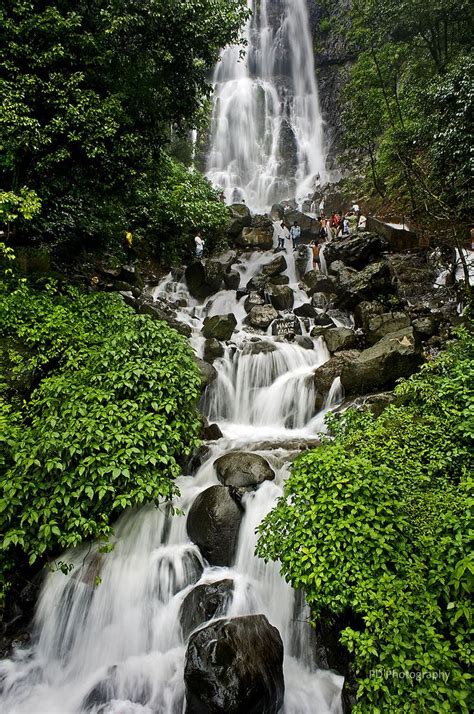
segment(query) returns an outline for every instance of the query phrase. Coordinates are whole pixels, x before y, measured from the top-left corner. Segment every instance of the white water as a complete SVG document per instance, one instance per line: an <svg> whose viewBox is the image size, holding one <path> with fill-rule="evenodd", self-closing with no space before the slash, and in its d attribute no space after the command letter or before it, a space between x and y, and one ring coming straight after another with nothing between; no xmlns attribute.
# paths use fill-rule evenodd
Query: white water
<svg viewBox="0 0 474 714"><path fill-rule="evenodd" d="M245 30L246 47L230 46L223 51L214 76L214 97L209 154L206 169L208 178L223 190L228 203L245 201L256 212L264 212L275 202L296 197L299 204L313 193L317 185L327 180L323 134L323 123L320 111L314 64L313 49L305 0L247 0L252 14Z"/></svg>
<svg viewBox="0 0 474 714"><path fill-rule="evenodd" d="M310 616L295 592L281 579L278 563L266 564L254 556L257 526L283 493L283 483L288 473L289 439L313 439L324 427L324 414L344 397L339 380L335 380L321 413L315 414L312 372L330 357L322 338L313 340L313 350L271 335L247 330L243 300L237 300L235 292L224 290L200 304L190 296L185 284L168 275L154 291L156 296L178 306L178 317L194 328L191 342L198 351L204 346L200 329L205 315L234 310L239 322L222 358L214 362L219 376L203 398L203 411L220 425L225 437L212 444L210 455L195 475L178 479L181 497L176 504L185 514L169 517L166 510L149 506L125 513L117 525L113 553L101 555L95 545L62 555L62 560L75 565L70 575L48 574L36 613L32 645L0 664L0 711L10 714L76 714L86 711L99 714L182 714L185 706L183 673L186 648L179 622L179 609L185 596L197 584L231 577L236 585L226 616L262 613L278 628L284 644L285 704L281 714L339 714L342 677L315 668L313 632L307 621ZM235 564L232 568L209 567L186 536L186 515L197 494L218 482L213 463L218 456L235 449L256 451L268 459L277 476L243 498L244 512ZM273 252L244 255L235 267L240 272L243 285L275 257ZM286 253L288 277L297 294L303 295L297 285L293 253ZM256 340L268 343L271 351L252 355ZM87 697L99 686L99 697L95 702ZM310 320L301 327L306 336L312 327Z"/></svg>

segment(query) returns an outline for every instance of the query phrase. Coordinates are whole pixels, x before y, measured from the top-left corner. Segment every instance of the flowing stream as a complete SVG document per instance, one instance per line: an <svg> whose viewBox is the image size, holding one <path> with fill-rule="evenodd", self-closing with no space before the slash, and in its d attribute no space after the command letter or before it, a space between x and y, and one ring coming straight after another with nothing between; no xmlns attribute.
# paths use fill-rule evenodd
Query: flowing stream
<svg viewBox="0 0 474 714"><path fill-rule="evenodd" d="M312 372L330 357L322 339L314 339L312 350L281 338L248 330L243 320L245 310L235 291L223 290L200 304L189 295L185 284L169 276L155 289L155 295L178 308L178 317L193 327L192 344L199 355L204 345L200 330L205 315L233 310L239 322L223 356L213 363L219 375L203 396L202 409L211 421L218 421L224 437L210 444L210 455L192 476L181 476L178 481L181 496L175 504L184 514L171 516L167 508L148 507L125 512L116 526L113 552L102 555L94 544L62 555L62 560L75 565L70 574L48 573L35 615L32 643L26 649L17 649L11 659L0 662L0 710L6 714L180 714L186 709L183 674L186 648L178 615L183 599L195 585L230 578L234 581L234 592L227 608L227 617L263 613L279 631L284 644L285 714L339 714L342 677L317 669L314 660L314 636L302 598L282 580L277 563L266 564L254 556L256 538L255 529L280 496L296 441L313 440L322 428L324 411L342 399L340 384L336 379L323 411L315 415ZM210 567L186 534L186 515L197 494L218 482L213 461L230 450L253 451L265 457L277 476L243 498L244 511L235 563L231 568ZM236 266L244 283L275 257L273 252L242 255ZM289 255L287 274L298 297L293 256ZM302 320L302 334L309 334L311 320ZM265 348L255 354L255 344Z"/></svg>
<svg viewBox="0 0 474 714"><path fill-rule="evenodd" d="M257 212L263 212L275 202L296 197L299 203L311 196L319 182L324 183L327 179L322 121L315 75L313 50L306 0L248 0L251 17L245 29L245 46L229 46L222 53L214 75L214 97L209 154L206 169L208 178L223 190L227 203L244 201Z"/></svg>

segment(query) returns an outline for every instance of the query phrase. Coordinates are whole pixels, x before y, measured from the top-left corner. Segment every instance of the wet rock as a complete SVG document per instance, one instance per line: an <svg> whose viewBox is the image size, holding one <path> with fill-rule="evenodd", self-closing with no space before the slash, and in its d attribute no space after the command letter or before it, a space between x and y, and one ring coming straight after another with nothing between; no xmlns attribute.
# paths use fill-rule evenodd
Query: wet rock
<svg viewBox="0 0 474 714"><path fill-rule="evenodd" d="M416 334L420 339L425 340L435 335L438 328L438 324L437 320L430 316L423 317L413 320L412 325L414 329Z"/></svg>
<svg viewBox="0 0 474 714"><path fill-rule="evenodd" d="M143 278L138 270L135 266L131 265L123 265L120 270L119 279L127 283L135 286L139 288L143 288L144 284Z"/></svg>
<svg viewBox="0 0 474 714"><path fill-rule="evenodd" d="M199 300L203 300L213 294L220 290L224 279L224 266L217 260L208 260L204 261L197 261L189 265L186 269L184 275L189 291L193 297Z"/></svg>
<svg viewBox="0 0 474 714"><path fill-rule="evenodd" d="M372 300L377 298L381 294L386 295L394 290L392 283L392 278L388 264L384 262L379 262L370 265L360 271L355 271L347 269L338 273L337 280L337 305L345 309L351 309L364 300Z"/></svg>
<svg viewBox="0 0 474 714"><path fill-rule="evenodd" d="M230 220L229 224L227 228L227 233L234 238L238 237L244 228L251 226L251 214L249 208L244 204L233 204L229 206Z"/></svg>
<svg viewBox="0 0 474 714"><path fill-rule="evenodd" d="M289 286L285 285L274 285L271 287L270 296L271 302L273 306L276 310L287 310L292 308L294 300L294 295L293 291Z"/></svg>
<svg viewBox="0 0 474 714"><path fill-rule="evenodd" d="M277 714L283 705L284 695L283 659L283 644L278 630L272 626L263 614L216 621L192 634L188 643L184 676L186 688L187 714Z"/></svg>
<svg viewBox="0 0 474 714"><path fill-rule="evenodd" d="M274 275L276 276L271 276L268 281L269 286L270 285L288 285L289 283L289 277L285 275Z"/></svg>
<svg viewBox="0 0 474 714"><path fill-rule="evenodd" d="M281 220L283 218L285 211L284 206L281 204L273 204L271 208L270 215L270 216L273 222L274 221Z"/></svg>
<svg viewBox="0 0 474 714"><path fill-rule="evenodd" d="M314 239L318 237L320 228L317 220L297 210L290 210L285 213L284 218L286 224L289 228L296 221L301 229L301 234L302 238Z"/></svg>
<svg viewBox="0 0 474 714"><path fill-rule="evenodd" d="M328 243L325 249L325 257L328 265L337 260L348 266L359 270L365 267L368 263L375 262L380 256L384 248L383 241L379 235L368 233L360 233L339 241L335 241Z"/></svg>
<svg viewBox="0 0 474 714"><path fill-rule="evenodd" d="M345 409L350 407L361 408L365 409L371 412L375 417L379 417L387 407L395 401L395 398L393 392L388 391L355 398L347 400L342 405Z"/></svg>
<svg viewBox="0 0 474 714"><path fill-rule="evenodd" d="M204 623L224 615L232 599L234 587L234 581L231 579L225 579L220 581L198 585L184 598L180 610L179 617L184 639L187 640L191 632Z"/></svg>
<svg viewBox="0 0 474 714"><path fill-rule="evenodd" d="M354 350L341 351L325 363L316 369L314 373L314 382L316 393L316 409L321 409L335 379L341 376L344 366L358 357L361 352Z"/></svg>
<svg viewBox="0 0 474 714"><path fill-rule="evenodd" d="M188 544L182 553L179 565L177 566L175 553L166 548L161 548L156 551L156 558L154 562L153 578L150 586L154 596L162 602L168 602L170 598L185 588L197 582L201 577L204 570L203 562L197 549L195 546Z"/></svg>
<svg viewBox="0 0 474 714"><path fill-rule="evenodd" d="M215 338L209 338L205 340L203 353L203 357L206 362L212 363L216 359L222 357L224 354L224 348L222 344Z"/></svg>
<svg viewBox="0 0 474 714"><path fill-rule="evenodd" d="M384 311L383 305L377 301L364 301L357 305L354 311L354 317L356 326L366 330L370 319L375 316L383 313Z"/></svg>
<svg viewBox="0 0 474 714"><path fill-rule="evenodd" d="M314 349L314 343L309 337L300 335L296 335L294 339L294 340L296 344L304 349L310 349L310 350Z"/></svg>
<svg viewBox="0 0 474 714"><path fill-rule="evenodd" d="M242 355L248 355L267 354L276 351L277 348L275 346L272 342L268 342L261 340L257 340L259 341L246 342L242 349Z"/></svg>
<svg viewBox="0 0 474 714"><path fill-rule="evenodd" d="M315 309L322 309L324 310L328 308L329 302L329 295L322 292L315 292L312 296L311 303Z"/></svg>
<svg viewBox="0 0 474 714"><path fill-rule="evenodd" d="M256 306L261 306L265 304L262 296L256 291L251 291L250 293L244 302L244 309L249 312Z"/></svg>
<svg viewBox="0 0 474 714"><path fill-rule="evenodd" d="M356 346L357 339L355 333L351 329L343 327L336 327L336 328L325 331L324 336L328 350L332 353L350 349Z"/></svg>
<svg viewBox="0 0 474 714"><path fill-rule="evenodd" d="M278 313L272 305L264 304L252 308L248 315L247 320L252 327L262 330L266 330L275 319L278 318Z"/></svg>
<svg viewBox="0 0 474 714"><path fill-rule="evenodd" d="M275 474L266 459L259 455L254 453L240 452L230 452L216 459L215 464L218 480L225 486L236 488L250 487L255 488L266 480L274 480Z"/></svg>
<svg viewBox="0 0 474 714"><path fill-rule="evenodd" d="M196 357L195 361L199 371L201 380L201 389L203 390L213 382L217 378L218 374L214 367L212 365L205 361Z"/></svg>
<svg viewBox="0 0 474 714"><path fill-rule="evenodd" d="M133 296L129 291L119 291L119 295L120 294L125 304L133 308L137 313L140 307L140 303L138 299Z"/></svg>
<svg viewBox="0 0 474 714"><path fill-rule="evenodd" d="M341 380L347 394L362 394L386 387L392 387L398 378L410 376L420 366L422 359L416 344L413 328L409 327L384 337L372 347L360 353L358 357L344 366L341 376Z"/></svg>
<svg viewBox="0 0 474 714"><path fill-rule="evenodd" d="M240 275L237 271L231 270L223 274L223 278L225 286L228 290L238 290L240 283Z"/></svg>
<svg viewBox="0 0 474 714"><path fill-rule="evenodd" d="M368 319L366 327L366 337L368 344L373 345L386 335L401 330L410 326L410 320L409 316L402 312L387 312L372 317Z"/></svg>
<svg viewBox="0 0 474 714"><path fill-rule="evenodd" d="M202 445L194 450L190 457L186 461L183 466L183 475L191 475L196 472L209 457L210 457L211 453L210 446Z"/></svg>
<svg viewBox="0 0 474 714"><path fill-rule="evenodd" d="M349 313L345 311L337 309L333 309L331 308L326 311L327 316L331 318L335 323L336 321L336 326L340 326L347 327L352 329L352 322ZM337 325L337 321L341 323L341 325Z"/></svg>
<svg viewBox="0 0 474 714"><path fill-rule="evenodd" d="M315 270L311 270L305 274L303 281L303 289L311 296L315 293L336 293L336 282L333 277L325 275L319 271Z"/></svg>
<svg viewBox="0 0 474 714"><path fill-rule="evenodd" d="M273 246L273 228L255 228L244 228L241 235L236 237L235 242L241 247L249 249L253 249L270 250Z"/></svg>
<svg viewBox="0 0 474 714"><path fill-rule="evenodd" d="M213 259L222 265L224 270L228 273L232 265L236 262L238 258L238 253L234 250L226 250L218 255L213 257Z"/></svg>
<svg viewBox="0 0 474 714"><path fill-rule="evenodd" d="M294 314L300 317L314 318L318 314L312 304L308 302L293 309Z"/></svg>
<svg viewBox="0 0 474 714"><path fill-rule="evenodd" d="M215 484L198 495L190 509L187 520L187 532L189 537L199 548L204 557L212 565L229 567L234 563L241 520L243 513L242 509L232 497L228 488Z"/></svg>
<svg viewBox="0 0 474 714"><path fill-rule="evenodd" d="M328 315L327 313L317 313L314 318L314 322L315 326L322 327L335 327L335 323L333 321Z"/></svg>
<svg viewBox="0 0 474 714"><path fill-rule="evenodd" d="M209 338L214 338L218 340L225 341L230 339L237 324L237 321L233 313L223 314L205 318L201 332L204 337Z"/></svg>
<svg viewBox="0 0 474 714"><path fill-rule="evenodd" d="M275 320L272 324L272 335L281 337L287 339L293 339L297 334L302 335L302 327L297 317L290 315Z"/></svg>
<svg viewBox="0 0 474 714"><path fill-rule="evenodd" d="M270 276L275 276L283 272L287 269L287 262L285 256L280 254L273 260L269 263L263 266L262 271L265 275Z"/></svg>
<svg viewBox="0 0 474 714"><path fill-rule="evenodd" d="M220 440L223 436L222 432L218 424L214 423L204 426L203 433L203 439L207 441Z"/></svg>
<svg viewBox="0 0 474 714"><path fill-rule="evenodd" d="M258 273L253 276L247 284L246 289L251 292L255 291L260 292L266 289L267 283L268 285L269 280L268 276L267 276L262 273Z"/></svg>
<svg viewBox="0 0 474 714"><path fill-rule="evenodd" d="M139 314L148 315L154 319L166 322L169 326L183 336L188 337L191 335L191 328L187 325L178 321L173 315L173 314L161 308L157 305L146 302L139 304Z"/></svg>

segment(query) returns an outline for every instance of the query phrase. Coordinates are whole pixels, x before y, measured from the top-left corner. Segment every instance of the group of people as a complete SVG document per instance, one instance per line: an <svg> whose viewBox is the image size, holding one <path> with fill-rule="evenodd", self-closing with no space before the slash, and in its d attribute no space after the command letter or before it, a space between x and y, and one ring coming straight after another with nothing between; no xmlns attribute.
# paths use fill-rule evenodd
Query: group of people
<svg viewBox="0 0 474 714"><path fill-rule="evenodd" d="M301 229L296 220L289 230L283 220L282 220L277 229L277 238L278 242L277 246L277 250L286 250L285 245L285 240L291 240L293 251L297 250L301 236Z"/></svg>

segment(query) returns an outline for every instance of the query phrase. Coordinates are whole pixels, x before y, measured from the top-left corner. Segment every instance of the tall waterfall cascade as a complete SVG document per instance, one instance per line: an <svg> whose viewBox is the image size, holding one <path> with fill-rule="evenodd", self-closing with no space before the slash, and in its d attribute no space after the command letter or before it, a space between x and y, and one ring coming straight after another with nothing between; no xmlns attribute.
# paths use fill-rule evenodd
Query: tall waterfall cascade
<svg viewBox="0 0 474 714"><path fill-rule="evenodd" d="M223 51L214 75L214 95L210 142L206 171L209 179L223 190L227 203L245 201L254 211L263 212L276 202L294 198L300 203L311 196L318 184L327 181L322 117L319 106L313 51L306 0L247 0L252 14L245 29L245 46L230 46Z"/></svg>
<svg viewBox="0 0 474 714"><path fill-rule="evenodd" d="M202 412L221 427L223 437L208 443L206 459L189 475L181 475L177 482L181 495L174 504L181 515L171 515L168 508L149 506L125 512L116 525L112 552L105 555L95 543L61 555L61 560L74 566L68 574L53 572L46 576L33 623L32 640L26 647L16 647L10 659L0 661L0 710L6 714L183 714L186 708L184 675L188 636L182 630L179 612L186 596L198 585L232 580L234 589L224 611L213 618L232 618L248 615L263 615L278 629L284 648L284 704L279 714L341 714L342 676L318 668L315 661L316 643L308 609L301 596L281 578L278 563L266 563L255 556L256 528L282 494L291 459L306 439L311 445L324 426L324 414L344 398L339 379L335 380L321 412L315 410L313 371L330 358L322 337L309 337L313 321L297 318L308 347L284 340L269 329L258 334L247 329L243 299L235 290L222 290L201 302L191 296L184 281L169 273L154 290L155 299L164 300L176 310L177 318L192 328L191 343L198 356L202 356L204 345L201 330L205 317L233 311L238 323L221 356L213 361L218 377L206 388L201 405ZM234 451L251 452L265 458L276 476L242 497L243 512L234 559L228 567L211 566L187 534L187 515L201 492L219 484L215 464L217 458ZM244 254L233 264L244 285L275 258L273 251ZM298 306L304 299L297 283L294 255L287 254L287 276Z"/></svg>

